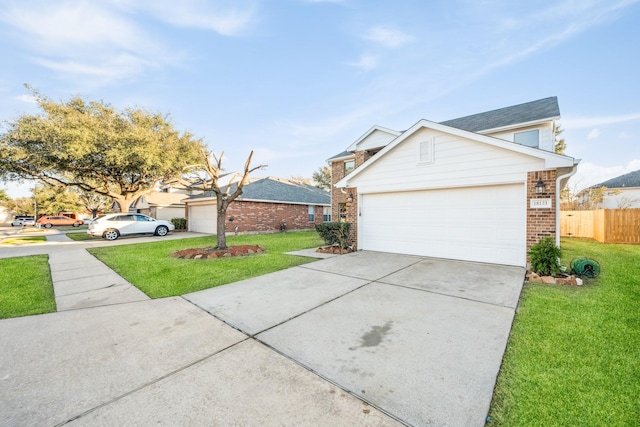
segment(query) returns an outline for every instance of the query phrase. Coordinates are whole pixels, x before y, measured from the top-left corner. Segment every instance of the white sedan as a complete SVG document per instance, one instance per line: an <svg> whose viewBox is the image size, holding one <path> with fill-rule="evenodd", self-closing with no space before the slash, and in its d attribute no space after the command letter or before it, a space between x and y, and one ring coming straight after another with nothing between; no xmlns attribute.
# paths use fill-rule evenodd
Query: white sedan
<svg viewBox="0 0 640 427"><path fill-rule="evenodd" d="M109 240L116 240L119 236L138 234L153 234L159 236L163 236L167 235L169 231L173 231L175 227L170 221L155 219L142 214L122 213L116 213L101 216L91 221L88 225L87 233L93 236L99 236Z"/></svg>

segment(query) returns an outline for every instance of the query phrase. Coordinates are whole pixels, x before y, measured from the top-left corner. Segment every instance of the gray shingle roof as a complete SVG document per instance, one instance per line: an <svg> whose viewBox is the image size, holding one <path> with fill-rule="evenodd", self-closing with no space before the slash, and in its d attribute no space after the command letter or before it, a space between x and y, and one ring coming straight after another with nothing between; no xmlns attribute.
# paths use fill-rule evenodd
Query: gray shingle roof
<svg viewBox="0 0 640 427"><path fill-rule="evenodd" d="M560 114L557 97L550 97L521 104L463 117L442 122L440 124L468 131L475 132L504 127L546 119L557 118Z"/></svg>
<svg viewBox="0 0 640 427"><path fill-rule="evenodd" d="M603 182L592 187L594 188L598 188L603 186L609 188L640 187L640 169L611 179Z"/></svg>
<svg viewBox="0 0 640 427"><path fill-rule="evenodd" d="M471 132L479 132L485 130L500 128L519 124L560 117L560 112L557 97L554 96L538 100L503 108L445 121L438 123L440 124ZM328 161L354 154L353 152L345 151L329 158Z"/></svg>
<svg viewBox="0 0 640 427"><path fill-rule="evenodd" d="M256 200L265 201L286 202L316 205L330 205L331 201L330 193L326 191L310 185L295 182L284 179L272 177L266 177L246 184L243 188L243 194L237 200ZM193 200L204 197L212 197L211 192L203 195L193 196L188 200ZM233 185L230 192L235 191L235 185Z"/></svg>

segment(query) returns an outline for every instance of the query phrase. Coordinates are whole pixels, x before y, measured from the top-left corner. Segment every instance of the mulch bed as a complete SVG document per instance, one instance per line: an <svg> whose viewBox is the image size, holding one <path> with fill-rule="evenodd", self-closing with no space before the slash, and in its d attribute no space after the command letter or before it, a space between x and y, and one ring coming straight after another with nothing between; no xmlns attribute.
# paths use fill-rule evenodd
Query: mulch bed
<svg viewBox="0 0 640 427"><path fill-rule="evenodd" d="M322 253L335 254L344 254L348 253L353 252L353 248L348 248L344 249L339 247L340 246L324 246L326 247L321 247L317 249L316 248L316 252Z"/></svg>
<svg viewBox="0 0 640 427"><path fill-rule="evenodd" d="M177 251L172 254L173 257L187 259L200 259L223 258L242 256L248 256L266 252L263 247L256 245L241 245L237 246L230 246L225 250L219 250L214 247L197 248L193 248Z"/></svg>

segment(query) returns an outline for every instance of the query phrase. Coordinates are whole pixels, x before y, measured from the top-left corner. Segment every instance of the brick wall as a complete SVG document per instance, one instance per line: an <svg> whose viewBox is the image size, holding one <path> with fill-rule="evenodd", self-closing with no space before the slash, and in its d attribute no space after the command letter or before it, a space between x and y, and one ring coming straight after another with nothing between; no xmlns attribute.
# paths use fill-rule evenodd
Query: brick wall
<svg viewBox="0 0 640 427"><path fill-rule="evenodd" d="M333 187L334 184L344 177L344 161L339 160L331 164L331 176L332 188L331 192L332 208L332 221L340 221L339 216L338 205L341 203L346 203L346 221L351 223L350 233L352 246L357 250L357 230L358 208L357 204L358 196L357 188L351 188L343 189L346 193L342 193L341 189ZM355 167L358 167L372 156L366 151L358 151L354 153L355 161ZM353 201L348 203L347 199L350 193L353 195Z"/></svg>
<svg viewBox="0 0 640 427"><path fill-rule="evenodd" d="M556 232L556 170L548 171L529 172L527 176L527 243L527 251L543 237L553 237L555 240ZM547 208L541 209L531 208L530 200L535 198L547 199L551 198L551 208ZM539 179L543 181L546 187L544 193L537 194L535 187Z"/></svg>
<svg viewBox="0 0 640 427"><path fill-rule="evenodd" d="M315 205L315 215L314 222L308 222L308 205L243 201L235 201L229 205L227 211L226 226L227 232L233 232L236 226L238 227L238 232L271 232L280 230L280 225L282 221L286 222L286 230L297 230L314 229L316 223L321 223L323 219L322 206Z"/></svg>

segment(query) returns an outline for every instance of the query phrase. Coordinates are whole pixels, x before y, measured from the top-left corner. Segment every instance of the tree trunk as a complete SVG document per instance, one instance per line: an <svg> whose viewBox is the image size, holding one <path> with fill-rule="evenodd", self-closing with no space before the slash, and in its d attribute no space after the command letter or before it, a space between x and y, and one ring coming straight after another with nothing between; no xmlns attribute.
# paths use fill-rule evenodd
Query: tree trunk
<svg viewBox="0 0 640 427"><path fill-rule="evenodd" d="M226 213L228 205L228 202L218 197L217 204L217 243L216 248L222 250L227 249L226 236Z"/></svg>

